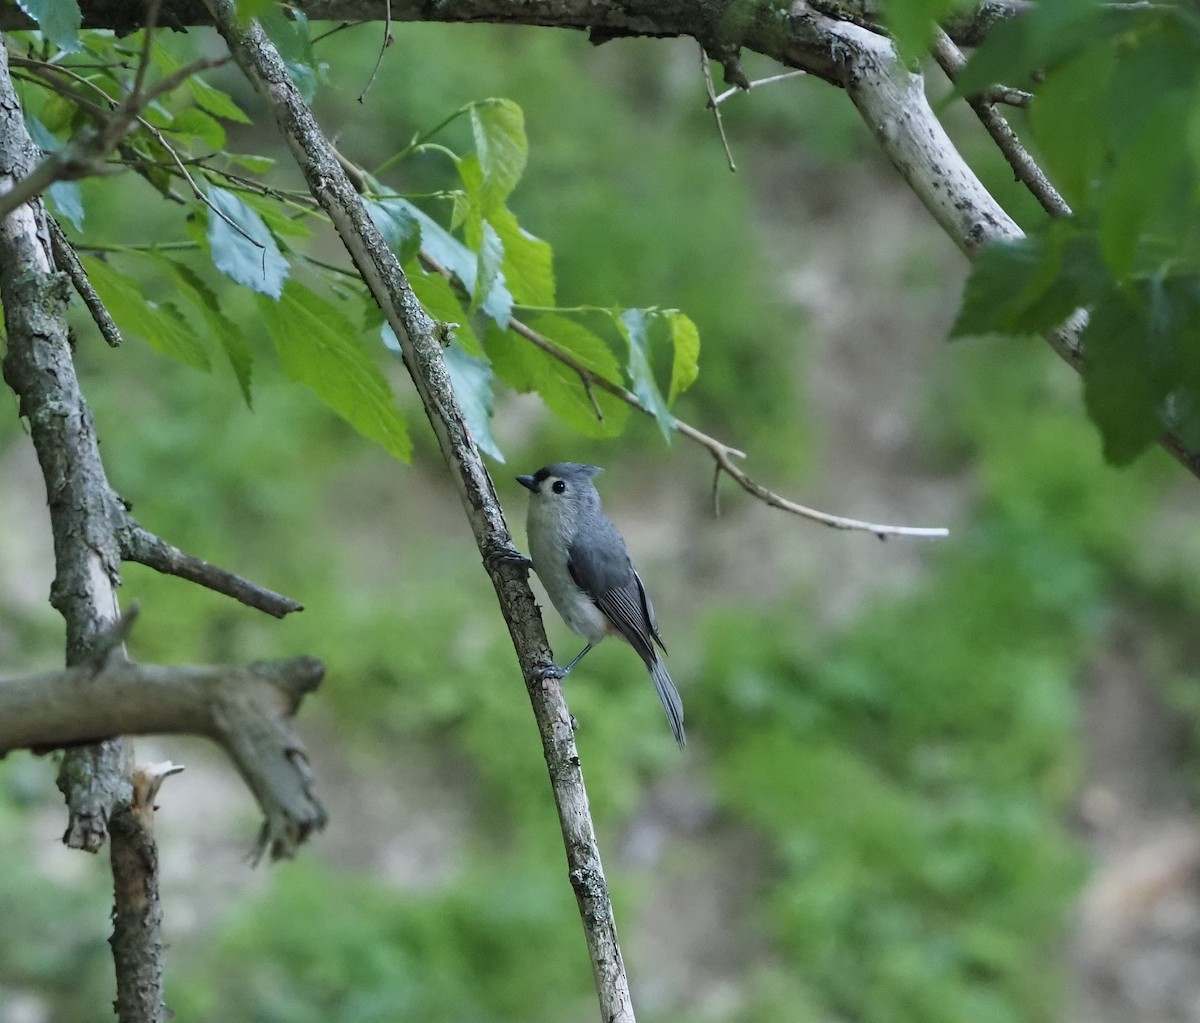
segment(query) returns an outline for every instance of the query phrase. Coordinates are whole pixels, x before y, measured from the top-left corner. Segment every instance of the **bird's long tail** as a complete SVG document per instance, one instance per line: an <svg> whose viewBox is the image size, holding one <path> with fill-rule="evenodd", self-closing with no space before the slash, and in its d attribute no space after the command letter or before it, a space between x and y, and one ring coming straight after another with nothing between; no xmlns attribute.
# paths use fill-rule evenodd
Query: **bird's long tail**
<svg viewBox="0 0 1200 1023"><path fill-rule="evenodd" d="M679 746L683 747L686 743L683 724L684 716L681 698L661 658L656 656L648 666L652 679L669 721L672 732Z"/></svg>

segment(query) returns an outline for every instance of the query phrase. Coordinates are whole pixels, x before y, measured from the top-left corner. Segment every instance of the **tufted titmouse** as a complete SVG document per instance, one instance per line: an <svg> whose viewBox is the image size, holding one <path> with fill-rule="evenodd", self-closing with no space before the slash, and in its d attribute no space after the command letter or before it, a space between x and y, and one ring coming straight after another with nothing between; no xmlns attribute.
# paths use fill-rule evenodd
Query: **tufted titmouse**
<svg viewBox="0 0 1200 1023"><path fill-rule="evenodd" d="M631 562L623 538L604 513L592 478L602 470L598 467L575 463L554 463L531 475L516 477L531 493L526 526L533 566L554 605L569 627L589 642L561 673L564 678L593 646L611 633L627 641L645 662L669 720L674 737L681 746L685 743L682 702L654 644L666 653L651 604L642 581Z"/></svg>

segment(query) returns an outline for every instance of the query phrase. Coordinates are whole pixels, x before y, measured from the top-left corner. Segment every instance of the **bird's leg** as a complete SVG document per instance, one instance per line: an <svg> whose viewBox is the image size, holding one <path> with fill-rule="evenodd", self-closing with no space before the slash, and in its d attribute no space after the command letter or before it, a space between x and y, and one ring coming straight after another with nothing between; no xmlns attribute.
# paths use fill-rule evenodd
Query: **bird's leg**
<svg viewBox="0 0 1200 1023"><path fill-rule="evenodd" d="M532 567L532 561L518 550L511 542L504 542L489 538L485 543L483 561L488 570L495 570L502 564L506 563L513 564L521 568L528 569Z"/></svg>
<svg viewBox="0 0 1200 1023"><path fill-rule="evenodd" d="M538 675L544 681L551 679L565 679L587 652L592 649L592 644L588 643L586 647L564 668L554 664L538 669Z"/></svg>
<svg viewBox="0 0 1200 1023"><path fill-rule="evenodd" d="M563 677L569 674L579 662L592 648L592 643L589 642L581 652L568 664L563 673Z"/></svg>

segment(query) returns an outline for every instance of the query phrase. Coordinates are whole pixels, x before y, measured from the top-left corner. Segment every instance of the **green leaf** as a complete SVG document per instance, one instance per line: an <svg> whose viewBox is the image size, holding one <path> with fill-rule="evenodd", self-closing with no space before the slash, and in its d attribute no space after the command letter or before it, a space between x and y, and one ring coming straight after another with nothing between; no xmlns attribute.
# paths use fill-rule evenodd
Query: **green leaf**
<svg viewBox="0 0 1200 1023"><path fill-rule="evenodd" d="M83 204L82 191L77 181L59 181L50 185L47 190L47 195L57 216L70 222L77 231L82 231L85 216Z"/></svg>
<svg viewBox="0 0 1200 1023"><path fill-rule="evenodd" d="M422 249L454 274L470 294L475 294L478 263L478 255L465 245L434 220L409 201L397 196L388 198L388 203L400 206L409 211L420 227ZM493 285L479 306L501 329L506 329L511 313L514 298L506 286L502 272L496 275Z"/></svg>
<svg viewBox="0 0 1200 1023"><path fill-rule="evenodd" d="M1101 171L1109 152L1101 124L1103 102L1114 67L1114 59L1107 46L1089 50L1048 74L1038 88L1038 93L1030 108L1030 122L1049 176L1078 214L1094 204L1093 184Z"/></svg>
<svg viewBox="0 0 1200 1023"><path fill-rule="evenodd" d="M38 24L39 29L51 43L66 52L76 52L81 48L82 44L78 34L82 24L82 16L77 0L16 0L17 6Z"/></svg>
<svg viewBox="0 0 1200 1023"><path fill-rule="evenodd" d="M483 194L484 190L484 175L477 155L472 153L456 160L456 168L463 187L462 192L454 192L450 229L453 232L465 226L464 236L467 244L472 247L477 247L479 239L477 234L482 223L484 208Z"/></svg>
<svg viewBox="0 0 1200 1023"><path fill-rule="evenodd" d="M1129 464L1163 433L1159 409L1170 387L1145 341L1149 326L1140 309L1114 288L1100 299L1090 313L1089 324L1082 337L1085 355L1082 369L1086 407L1090 417L1100 430L1106 460L1117 466Z"/></svg>
<svg viewBox="0 0 1200 1023"><path fill-rule="evenodd" d="M211 185L206 193L212 208L208 210L207 236L213 261L216 268L236 282L273 298L279 298L290 269L261 216L232 193Z"/></svg>
<svg viewBox="0 0 1200 1023"><path fill-rule="evenodd" d="M243 25L251 19L261 15L270 8L277 4L277 0L235 0L238 14L239 23Z"/></svg>
<svg viewBox="0 0 1200 1023"><path fill-rule="evenodd" d="M420 225L408 207L389 201L378 201L369 199L364 201L369 215L390 249L402 265L406 264L417 255L421 242Z"/></svg>
<svg viewBox="0 0 1200 1023"><path fill-rule="evenodd" d="M222 312L217 295L201 277L188 265L156 251L154 257L159 267L166 273L180 293L201 315L207 324L210 334L220 342L232 369L247 407L252 407L251 385L253 357L242 329Z"/></svg>
<svg viewBox="0 0 1200 1023"><path fill-rule="evenodd" d="M262 27L276 47L288 70L293 82L307 103L312 103L318 84L326 78L327 64L317 60L313 51L308 18L299 10L290 7L290 18L285 13L281 5L274 3L260 7L255 13Z"/></svg>
<svg viewBox="0 0 1200 1023"><path fill-rule="evenodd" d="M90 256L80 256L92 285L123 333L138 336L156 350L195 368L207 370L211 367L203 343L176 308L170 303L159 304L147 299L142 283L117 271L108 263Z"/></svg>
<svg viewBox="0 0 1200 1023"><path fill-rule="evenodd" d="M1162 96L1144 113L1142 134L1135 143L1124 148L1105 195L1100 221L1100 239L1105 258L1117 278L1123 277L1133 271L1149 222L1164 211L1178 222L1181 211L1177 201L1186 165L1184 126L1190 105L1190 95L1177 92Z"/></svg>
<svg viewBox="0 0 1200 1023"><path fill-rule="evenodd" d="M536 348L529 341L507 332L502 336L508 354L518 353L529 381L555 415L570 427L587 436L604 438L620 435L629 419L629 405L593 385L590 396L575 370ZM543 335L581 366L599 377L618 384L621 376L618 360L602 339L575 321L556 315L542 315L528 323L532 329ZM491 354L499 346L494 344L488 347Z"/></svg>
<svg viewBox="0 0 1200 1023"><path fill-rule="evenodd" d="M901 59L906 64L921 58L928 50L935 26L957 7L956 0L889 0L885 5L886 20Z"/></svg>
<svg viewBox="0 0 1200 1023"><path fill-rule="evenodd" d="M442 322L457 324L453 332L454 338L467 353L478 358L484 358L484 349L470 324L468 315L450 283L439 274L433 273L426 274L418 269L408 274L409 282L422 306L432 317Z"/></svg>
<svg viewBox="0 0 1200 1023"><path fill-rule="evenodd" d="M69 221L76 230L83 230L84 210L81 190L77 181L56 181L48 187L47 194L57 215ZM35 116L25 113L25 123L31 137L38 147L48 153L60 150L62 145L55 135Z"/></svg>
<svg viewBox="0 0 1200 1023"><path fill-rule="evenodd" d="M195 75L188 79L188 86L196 105L211 115L230 121L247 124L253 123L251 119L227 93L210 85L199 76Z"/></svg>
<svg viewBox="0 0 1200 1023"><path fill-rule="evenodd" d="M1003 21L992 26L982 44L976 48L956 80L955 93L961 96L971 96L1001 83L1016 87L1030 87L1032 73L1045 69L1052 69L1078 51L1092 48L1106 37L1132 27L1133 21L1128 11L1109 17L1095 0L1055 0L1051 3L1036 5L1025 15Z"/></svg>
<svg viewBox="0 0 1200 1023"><path fill-rule="evenodd" d="M468 354L453 344L443 350L444 362L457 399L471 434L482 451L503 464L505 459L491 431L493 395L491 366L485 361Z"/></svg>
<svg viewBox="0 0 1200 1023"><path fill-rule="evenodd" d="M670 442L675 420L671 415L653 374L649 350L648 319L646 311L639 309L628 309L613 317L628 346L628 356L626 370L634 392L645 407L655 418L666 441Z"/></svg>
<svg viewBox="0 0 1200 1023"><path fill-rule="evenodd" d="M995 334L1023 336L1054 328L1080 304L1079 283L1060 271L1065 263L1062 252L1074 242L1071 225L1052 224L1050 230L1010 242L998 242L988 245L977 255L965 287L962 306L950 333L951 338Z"/></svg>
<svg viewBox="0 0 1200 1023"><path fill-rule="evenodd" d="M699 370L698 362L700 349L700 339L697 327L688 316L677 310L669 310L665 314L668 323L673 349L672 372L667 405L673 406L678 396L691 386L697 378Z"/></svg>
<svg viewBox="0 0 1200 1023"><path fill-rule="evenodd" d="M527 161L528 145L525 132L523 112L517 104L508 99L490 99L471 104L470 115L476 151L483 174L483 209L487 212L503 203L520 179Z"/></svg>
<svg viewBox="0 0 1200 1023"><path fill-rule="evenodd" d="M164 130L170 134L182 136L186 139L195 139L216 150L224 149L226 141L226 133L220 122L204 111L194 107L183 110L174 116L169 124Z"/></svg>
<svg viewBox="0 0 1200 1023"><path fill-rule="evenodd" d="M470 311L473 312L481 306L483 299L490 295L497 281L502 280L501 267L504 257L503 244L493 226L485 221L482 225L482 236L477 255L477 266L476 285L472 292ZM504 323L498 323L498 326L507 326L508 315L504 315Z"/></svg>
<svg viewBox="0 0 1200 1023"><path fill-rule="evenodd" d="M506 284L516 302L527 305L542 306L555 306L555 282L552 247L546 242L530 234L520 227L516 217L507 207L501 206L491 212L488 218L504 246L503 270Z"/></svg>
<svg viewBox="0 0 1200 1023"><path fill-rule="evenodd" d="M270 333L285 376L309 387L329 408L367 438L376 441L397 459L407 462L411 457L411 443L404 420L397 407L385 376L361 344L356 330L341 311L295 281L288 281L277 302L260 297L257 305Z"/></svg>
<svg viewBox="0 0 1200 1023"><path fill-rule="evenodd" d="M312 238L313 231L304 218L295 216L289 208L271 197L253 192L246 192L241 195L242 201L259 215L267 226L271 234L280 239L291 238L306 240Z"/></svg>
<svg viewBox="0 0 1200 1023"><path fill-rule="evenodd" d="M254 174L261 174L265 173L275 166L276 162L273 158L253 154L237 153L229 153L228 157L234 164L239 165Z"/></svg>

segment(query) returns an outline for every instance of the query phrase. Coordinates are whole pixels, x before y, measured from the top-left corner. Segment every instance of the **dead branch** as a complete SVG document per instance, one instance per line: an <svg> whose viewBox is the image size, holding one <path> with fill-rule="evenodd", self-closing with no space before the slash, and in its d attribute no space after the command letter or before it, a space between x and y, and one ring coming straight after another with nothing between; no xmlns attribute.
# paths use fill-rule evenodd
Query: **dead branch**
<svg viewBox="0 0 1200 1023"><path fill-rule="evenodd" d="M0 756L20 748L46 749L99 741L120 735L155 734L193 734L213 739L226 751L258 801L265 819L257 844L257 853L269 852L273 859L293 856L299 844L326 823L326 814L312 792L312 780L303 746L289 723L304 697L319 686L325 667L310 656L239 666L142 666L115 655L98 671L91 665L0 680Z"/></svg>

